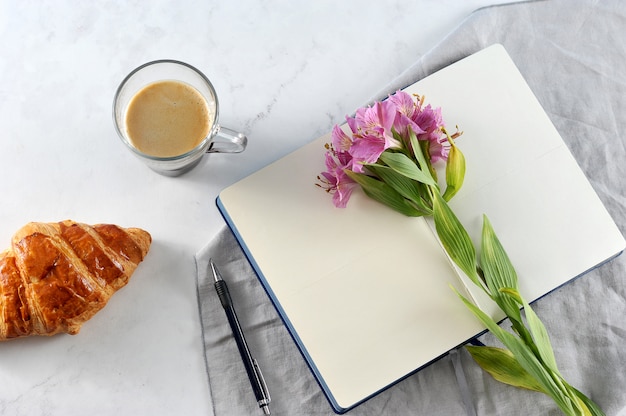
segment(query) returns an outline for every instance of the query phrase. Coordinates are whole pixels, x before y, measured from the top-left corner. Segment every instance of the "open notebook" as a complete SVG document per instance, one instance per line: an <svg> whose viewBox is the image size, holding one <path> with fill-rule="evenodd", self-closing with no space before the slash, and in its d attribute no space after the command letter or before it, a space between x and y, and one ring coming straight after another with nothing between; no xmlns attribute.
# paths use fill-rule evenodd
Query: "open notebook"
<svg viewBox="0 0 626 416"><path fill-rule="evenodd" d="M355 191L346 209L335 208L329 195L315 185L316 177L324 168L324 143L331 141L328 134L220 192L217 204L335 411L342 413L485 331L452 291L451 284L498 320L502 317L486 297L452 265L437 240L432 223L426 219L405 217ZM480 236L483 214L487 214L518 272L522 295L533 301L623 251L624 239L502 45L494 45L454 64L406 88L406 92L424 94L428 103L441 108L448 127L458 125L465 133L457 142L467 159L466 181L451 205L477 243Z"/></svg>

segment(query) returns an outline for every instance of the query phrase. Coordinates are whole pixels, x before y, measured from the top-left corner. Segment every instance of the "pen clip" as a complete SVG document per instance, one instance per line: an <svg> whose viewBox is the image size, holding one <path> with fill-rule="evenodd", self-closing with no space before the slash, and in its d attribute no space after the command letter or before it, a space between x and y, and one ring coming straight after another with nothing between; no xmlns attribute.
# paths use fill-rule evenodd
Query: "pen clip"
<svg viewBox="0 0 626 416"><path fill-rule="evenodd" d="M259 401L259 405L268 405L271 401L271 397L264 378L260 367L258 364L257 360L253 358L252 360L253 364L254 371L257 377L260 382L261 389L262 396L263 394L263 399Z"/></svg>

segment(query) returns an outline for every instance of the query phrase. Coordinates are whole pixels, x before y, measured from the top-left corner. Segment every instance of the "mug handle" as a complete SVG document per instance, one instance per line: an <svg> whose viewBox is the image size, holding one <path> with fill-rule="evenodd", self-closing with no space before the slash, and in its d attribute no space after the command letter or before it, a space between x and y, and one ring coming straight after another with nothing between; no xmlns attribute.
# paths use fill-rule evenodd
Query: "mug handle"
<svg viewBox="0 0 626 416"><path fill-rule="evenodd" d="M243 134L219 125L217 131L205 153L240 153L244 151L247 145L247 136Z"/></svg>

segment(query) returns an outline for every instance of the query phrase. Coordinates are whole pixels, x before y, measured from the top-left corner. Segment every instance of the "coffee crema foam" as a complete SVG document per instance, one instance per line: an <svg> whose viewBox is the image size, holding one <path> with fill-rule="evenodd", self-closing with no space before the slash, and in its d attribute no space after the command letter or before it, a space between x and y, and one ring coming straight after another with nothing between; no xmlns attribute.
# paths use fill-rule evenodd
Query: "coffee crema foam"
<svg viewBox="0 0 626 416"><path fill-rule="evenodd" d="M165 80L148 84L136 93L129 102L126 112L125 119L127 134L133 146L144 154L156 157L175 157L189 152L201 143L208 135L212 127L213 113L204 97L192 86L181 81Z"/></svg>

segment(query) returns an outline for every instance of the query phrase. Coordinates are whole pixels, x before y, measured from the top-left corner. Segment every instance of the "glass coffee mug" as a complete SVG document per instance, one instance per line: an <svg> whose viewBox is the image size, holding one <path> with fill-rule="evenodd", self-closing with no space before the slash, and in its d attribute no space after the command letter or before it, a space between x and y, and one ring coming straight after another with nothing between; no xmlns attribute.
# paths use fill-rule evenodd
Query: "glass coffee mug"
<svg viewBox="0 0 626 416"><path fill-rule="evenodd" d="M243 134L218 125L219 107L218 99L214 88L210 82L200 71L188 64L173 60L159 60L144 64L131 72L122 82L116 91L113 107L113 117L116 130L122 141L132 152L150 168L158 173L168 176L177 176L190 170L198 164L205 153L239 153L246 149L247 137Z"/></svg>

